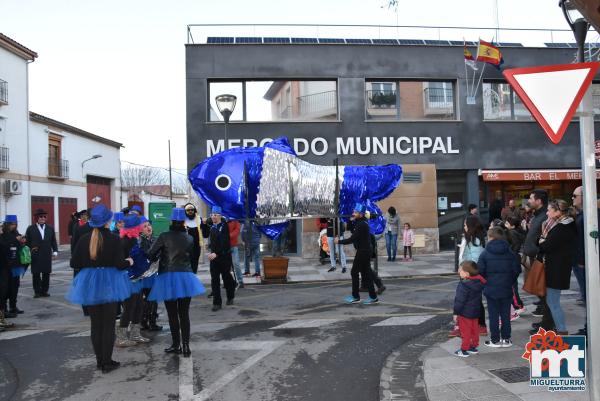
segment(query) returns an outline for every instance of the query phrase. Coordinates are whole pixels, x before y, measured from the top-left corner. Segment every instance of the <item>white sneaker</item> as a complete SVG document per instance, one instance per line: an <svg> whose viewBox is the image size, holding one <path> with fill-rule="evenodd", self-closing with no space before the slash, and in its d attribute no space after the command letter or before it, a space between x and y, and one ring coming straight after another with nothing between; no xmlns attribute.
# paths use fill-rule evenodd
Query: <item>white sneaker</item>
<svg viewBox="0 0 600 401"><path fill-rule="evenodd" d="M502 340L495 342L494 342L491 340L487 340L484 342L484 346L485 345L492 348L498 348L502 347Z"/></svg>
<svg viewBox="0 0 600 401"><path fill-rule="evenodd" d="M520 315L516 312L511 315L510 320L512 322L518 319L519 319Z"/></svg>
<svg viewBox="0 0 600 401"><path fill-rule="evenodd" d="M501 342L500 343L502 348L507 348L512 346L513 345L511 339L503 339L499 341Z"/></svg>

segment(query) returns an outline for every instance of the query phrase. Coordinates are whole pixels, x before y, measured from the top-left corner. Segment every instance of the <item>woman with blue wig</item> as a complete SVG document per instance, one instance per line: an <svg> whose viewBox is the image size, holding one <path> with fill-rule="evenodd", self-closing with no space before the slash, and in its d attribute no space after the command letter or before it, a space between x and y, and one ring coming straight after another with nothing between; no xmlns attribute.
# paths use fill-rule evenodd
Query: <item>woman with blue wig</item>
<svg viewBox="0 0 600 401"><path fill-rule="evenodd" d="M119 362L112 360L112 355L115 338L115 327L114 323L117 310L117 303L123 301L131 295L131 284L123 271L133 264L133 260L124 256L123 250L118 237L109 232L109 226L113 213L102 204L92 208L89 225L94 229L80 238L76 246L71 259L71 268L80 269L79 274L75 277L66 295L66 299L76 304L86 306L90 316L91 324L91 338L97 362L97 368L107 373L119 367Z"/></svg>
<svg viewBox="0 0 600 401"><path fill-rule="evenodd" d="M164 350L168 353L181 354L185 357L189 357L191 353L189 346L190 334L189 308L192 297L205 293L203 285L193 272L191 265L191 257L193 250L193 238L188 234L184 223L186 218L184 208L173 208L169 231L161 233L149 250L148 257L151 261L159 260L158 274L147 300L159 302L164 301L167 310L172 340L172 346Z"/></svg>

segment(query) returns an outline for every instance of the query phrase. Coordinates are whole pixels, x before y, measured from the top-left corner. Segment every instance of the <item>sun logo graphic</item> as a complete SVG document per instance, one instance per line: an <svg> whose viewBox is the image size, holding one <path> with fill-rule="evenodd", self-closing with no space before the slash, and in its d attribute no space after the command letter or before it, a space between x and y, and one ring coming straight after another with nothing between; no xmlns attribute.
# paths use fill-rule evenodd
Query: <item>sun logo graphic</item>
<svg viewBox="0 0 600 401"><path fill-rule="evenodd" d="M549 391L585 391L586 385L585 379L586 363L585 355L586 347L586 336L564 336L558 335L553 331L547 331L541 328L536 334L530 337L530 341L526 345L522 358L528 360L530 365L530 386L547 386Z"/></svg>

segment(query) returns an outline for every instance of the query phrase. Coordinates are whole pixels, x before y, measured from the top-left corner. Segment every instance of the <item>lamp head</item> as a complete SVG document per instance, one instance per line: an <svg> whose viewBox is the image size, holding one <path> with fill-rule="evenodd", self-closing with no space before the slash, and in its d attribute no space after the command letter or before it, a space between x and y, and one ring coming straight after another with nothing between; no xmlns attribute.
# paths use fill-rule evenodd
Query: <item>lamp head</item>
<svg viewBox="0 0 600 401"><path fill-rule="evenodd" d="M218 109L227 124L229 121L229 119L235 108L237 99L236 95L227 94L224 94L216 96L215 100Z"/></svg>

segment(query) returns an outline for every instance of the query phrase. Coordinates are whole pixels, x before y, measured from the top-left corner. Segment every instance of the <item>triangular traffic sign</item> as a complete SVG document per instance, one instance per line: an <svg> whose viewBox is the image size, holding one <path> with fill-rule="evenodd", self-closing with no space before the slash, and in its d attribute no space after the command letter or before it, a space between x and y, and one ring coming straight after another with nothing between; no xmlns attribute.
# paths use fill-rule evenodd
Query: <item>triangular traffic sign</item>
<svg viewBox="0 0 600 401"><path fill-rule="evenodd" d="M577 108L597 71L600 66L599 62L580 63L535 67L518 68L505 70L503 74L514 90L553 143L558 144L562 138Z"/></svg>

